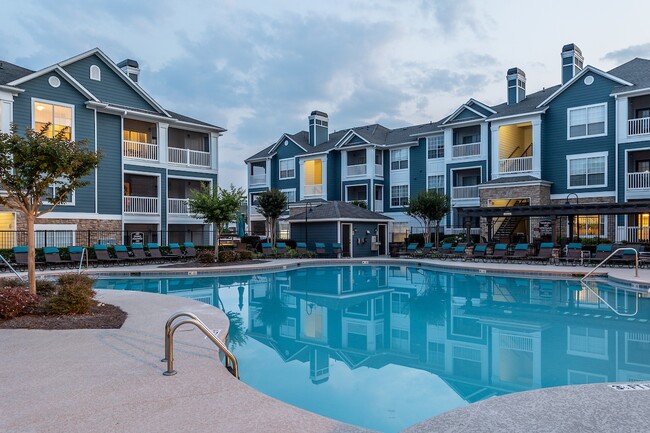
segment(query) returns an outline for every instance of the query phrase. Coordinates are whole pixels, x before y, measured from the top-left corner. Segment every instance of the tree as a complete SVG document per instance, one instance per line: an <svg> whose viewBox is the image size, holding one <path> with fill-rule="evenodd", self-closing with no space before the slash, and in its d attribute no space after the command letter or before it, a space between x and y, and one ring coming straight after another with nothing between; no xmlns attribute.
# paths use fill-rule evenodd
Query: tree
<svg viewBox="0 0 650 433"><path fill-rule="evenodd" d="M0 188L4 190L5 194L0 195L0 204L20 213L26 218L28 251L28 276L30 293L36 294L35 241L34 226L36 219L52 211L60 204L66 201L72 192L88 184L83 178L98 166L101 155L87 148L85 141L70 141L68 128L64 128L52 137L50 124L46 124L39 132L27 127L24 137L18 134L16 125L12 124L10 133L0 133Z"/></svg>
<svg viewBox="0 0 650 433"><path fill-rule="evenodd" d="M364 209L368 209L367 204L365 200L354 200L349 203Z"/></svg>
<svg viewBox="0 0 650 433"><path fill-rule="evenodd" d="M271 244L275 244L276 236L277 221L278 219L286 208L287 204L287 198L284 193L276 189L271 189L270 191L266 191L260 194L258 198L258 202L256 208L261 215L265 217L269 230Z"/></svg>
<svg viewBox="0 0 650 433"><path fill-rule="evenodd" d="M436 227L435 235L436 233L435 243L437 247L439 240L439 231L440 221L450 210L449 198L445 194L435 190L422 191L405 206L405 213L419 221L424 228L424 242L427 243L431 241L431 226L435 221Z"/></svg>
<svg viewBox="0 0 650 433"><path fill-rule="evenodd" d="M242 188L235 188L232 184L229 190L216 186L212 188L208 185L204 185L203 189L194 191L190 194L189 203L190 211L197 216L203 218L204 222L215 225L215 257L218 258L220 238L225 225L230 222L236 219L237 215L245 197L245 193Z"/></svg>

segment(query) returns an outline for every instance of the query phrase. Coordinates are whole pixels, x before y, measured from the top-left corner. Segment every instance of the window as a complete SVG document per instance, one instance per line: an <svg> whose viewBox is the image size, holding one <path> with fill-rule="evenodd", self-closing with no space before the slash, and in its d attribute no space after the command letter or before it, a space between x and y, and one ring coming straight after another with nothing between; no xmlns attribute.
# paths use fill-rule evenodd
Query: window
<svg viewBox="0 0 650 433"><path fill-rule="evenodd" d="M434 190L440 193L444 194L445 187L444 182L444 175L436 175L432 176L428 176L427 187L428 190Z"/></svg>
<svg viewBox="0 0 650 433"><path fill-rule="evenodd" d="M293 203L296 202L296 193L295 189L286 189L280 191L283 192L287 198L287 202L289 203Z"/></svg>
<svg viewBox="0 0 650 433"><path fill-rule="evenodd" d="M592 215L590 216L576 216L574 219L574 224L573 231L577 237L583 238L600 237L606 237L607 218L606 216Z"/></svg>
<svg viewBox="0 0 650 433"><path fill-rule="evenodd" d="M393 222L391 226L391 230L392 242L404 242L408 228L408 222Z"/></svg>
<svg viewBox="0 0 650 433"><path fill-rule="evenodd" d="M52 204L55 199L59 193L57 190L61 185L60 181L52 185L51 187L47 188L46 192L46 196L43 201L46 204ZM72 193L68 193L66 197L59 205L74 205L74 191L70 192Z"/></svg>
<svg viewBox="0 0 650 433"><path fill-rule="evenodd" d="M598 136L602 136L607 134L606 121L607 103L577 108L572 108L568 109L568 138L571 139Z"/></svg>
<svg viewBox="0 0 650 433"><path fill-rule="evenodd" d="M346 186L346 199L348 202L355 201L362 201L367 202L368 198L367 195L367 185L357 185L353 186Z"/></svg>
<svg viewBox="0 0 650 433"><path fill-rule="evenodd" d="M405 315L409 314L409 302L410 298L408 293L391 293L391 313L396 314L400 314Z"/></svg>
<svg viewBox="0 0 650 433"><path fill-rule="evenodd" d="M401 149L391 150L391 170L399 170L408 168L408 148L404 148L406 149Z"/></svg>
<svg viewBox="0 0 650 433"><path fill-rule="evenodd" d="M397 185L391 187L391 206L394 207L406 206L408 203L408 185Z"/></svg>
<svg viewBox="0 0 650 433"><path fill-rule="evenodd" d="M444 158L444 135L437 135L435 136L427 138L427 154L428 159Z"/></svg>
<svg viewBox="0 0 650 433"><path fill-rule="evenodd" d="M362 150L348 151L347 154L347 165L349 166L366 164L366 149L360 149Z"/></svg>
<svg viewBox="0 0 650 433"><path fill-rule="evenodd" d="M49 137L53 137L63 131L63 135L66 139L70 140L72 136L73 116L73 108L70 106L64 106L34 101L34 128L38 133L44 128L46 124L50 123L49 127L44 133Z"/></svg>
<svg viewBox="0 0 650 433"><path fill-rule="evenodd" d="M606 178L607 152L596 154L591 154L591 156L567 156L568 166L568 188L594 187L606 186Z"/></svg>
<svg viewBox="0 0 650 433"><path fill-rule="evenodd" d="M256 194L251 194L251 205L253 206L257 206L259 202L259 199L260 193L254 193Z"/></svg>
<svg viewBox="0 0 650 433"><path fill-rule="evenodd" d="M295 177L295 161L292 157L287 159L283 159L279 160L279 179L289 179Z"/></svg>
<svg viewBox="0 0 650 433"><path fill-rule="evenodd" d="M375 164L378 165L383 165L383 151L379 150L375 150Z"/></svg>
<svg viewBox="0 0 650 433"><path fill-rule="evenodd" d="M100 68L96 65L91 65L89 70L90 78L91 80L100 81L101 81L101 72Z"/></svg>

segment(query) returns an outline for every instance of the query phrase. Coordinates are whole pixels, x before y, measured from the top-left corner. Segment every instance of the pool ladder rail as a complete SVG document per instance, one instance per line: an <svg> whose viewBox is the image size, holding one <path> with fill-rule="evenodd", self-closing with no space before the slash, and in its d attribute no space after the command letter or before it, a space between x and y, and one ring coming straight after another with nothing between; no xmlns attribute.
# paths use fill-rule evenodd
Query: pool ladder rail
<svg viewBox="0 0 650 433"><path fill-rule="evenodd" d="M635 312L629 313L620 312L603 298L593 289L587 284L586 279L594 273L599 268L618 253L622 251L633 251L635 255L635 276L639 278L639 253L635 248L627 247L622 247L617 249L604 259L590 271L580 280L581 286L587 289L592 293L611 310L616 314L623 317L632 317L638 315L639 303L639 299L643 293L639 293L635 296L636 302Z"/></svg>
<svg viewBox="0 0 650 433"><path fill-rule="evenodd" d="M165 327L165 356L160 362L167 362L167 370L162 373L166 376L171 376L177 373L173 368L173 339L175 331L181 326L186 324L193 325L204 333L225 355L225 367L232 375L239 379L239 372L237 359L218 336L217 334L212 331L195 315L189 312L176 312L167 321ZM186 319L176 321L184 316Z"/></svg>

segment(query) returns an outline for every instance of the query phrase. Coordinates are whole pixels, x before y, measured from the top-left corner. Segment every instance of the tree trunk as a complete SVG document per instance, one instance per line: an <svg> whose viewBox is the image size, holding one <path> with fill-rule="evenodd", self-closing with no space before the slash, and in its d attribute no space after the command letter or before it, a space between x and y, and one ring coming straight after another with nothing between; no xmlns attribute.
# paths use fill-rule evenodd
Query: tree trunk
<svg viewBox="0 0 650 433"><path fill-rule="evenodd" d="M27 219L27 230L28 234L27 238L28 254L28 275L29 289L32 294L36 295L36 273L35 250L35 233L34 229L35 217L31 213L26 215Z"/></svg>
<svg viewBox="0 0 650 433"><path fill-rule="evenodd" d="M274 245L275 245L276 239L276 223L277 223L276 219L272 218L270 220L270 236L271 244Z"/></svg>
<svg viewBox="0 0 650 433"><path fill-rule="evenodd" d="M435 246L437 249L439 246L439 231L440 223L438 220L436 223L435 241L436 245Z"/></svg>
<svg viewBox="0 0 650 433"><path fill-rule="evenodd" d="M423 232L424 243L430 243L431 237L431 225L430 221L427 221L424 225L424 234Z"/></svg>
<svg viewBox="0 0 650 433"><path fill-rule="evenodd" d="M220 242L221 230L218 224L215 224L215 245L214 247L215 261L218 261L219 247Z"/></svg>

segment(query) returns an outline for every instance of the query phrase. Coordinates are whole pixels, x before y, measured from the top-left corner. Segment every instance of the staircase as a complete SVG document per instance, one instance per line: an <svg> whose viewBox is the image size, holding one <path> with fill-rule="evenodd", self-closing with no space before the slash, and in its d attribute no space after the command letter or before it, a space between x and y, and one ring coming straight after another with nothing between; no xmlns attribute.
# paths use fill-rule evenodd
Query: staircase
<svg viewBox="0 0 650 433"><path fill-rule="evenodd" d="M510 243L511 238L514 231L524 217L518 216L512 216L508 217L505 217L503 221L496 231L493 236L493 240L502 243ZM514 204L510 200L507 205L508 207L513 206L521 206L528 205L528 202L525 200L514 200Z"/></svg>

